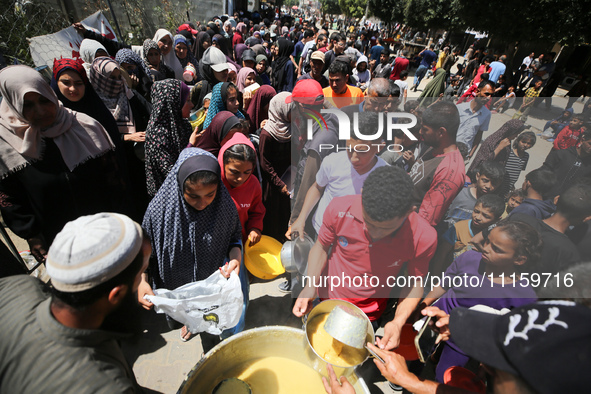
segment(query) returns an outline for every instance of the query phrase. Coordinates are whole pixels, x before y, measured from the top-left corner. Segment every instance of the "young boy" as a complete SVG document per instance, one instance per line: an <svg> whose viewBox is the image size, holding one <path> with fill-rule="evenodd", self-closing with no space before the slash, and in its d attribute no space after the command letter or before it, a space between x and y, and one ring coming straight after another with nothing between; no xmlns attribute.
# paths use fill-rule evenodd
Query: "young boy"
<svg viewBox="0 0 591 394"><path fill-rule="evenodd" d="M551 200L544 200L550 191L556 185L556 176L551 171L541 168L530 172L526 176L522 188L526 196L522 203L511 212L511 215L519 213L529 215L537 218L541 220L545 219L553 214L556 208L554 204Z"/></svg>
<svg viewBox="0 0 591 394"><path fill-rule="evenodd" d="M505 208L504 201L502 197L492 194L486 194L478 198L471 215L471 219L457 222L444 233L439 239L437 250L431 264L431 268L430 272L434 275L438 275L446 270L450 263L461 254L472 248L468 244L472 238L486 228L500 220Z"/></svg>
<svg viewBox="0 0 591 394"><path fill-rule="evenodd" d="M501 218L502 219L506 218L515 208L521 205L526 196L525 192L521 189L516 189L511 192L508 197L508 200L506 205L506 209Z"/></svg>
<svg viewBox="0 0 591 394"><path fill-rule="evenodd" d="M402 103L403 107L406 102L408 89L408 85L406 81L408 77L408 70L404 70L400 72L400 79L394 81L400 88L401 95L403 98Z"/></svg>
<svg viewBox="0 0 591 394"><path fill-rule="evenodd" d="M320 229L325 209L333 198L343 196L360 194L363 183L370 173L379 167L388 165L384 160L377 156L379 145L382 141L369 141L359 140L353 133L351 138L347 141L347 146L345 150L340 150L328 156L324 159L316 176L316 181L307 192L300 214L293 224L288 232L295 233L302 237L308 216L318 203L312 222L313 227L317 235ZM375 129L371 127L377 126L377 117L373 114L364 112L359 114L359 120L360 129Z"/></svg>
<svg viewBox="0 0 591 394"><path fill-rule="evenodd" d="M484 161L479 167L476 174L476 182L467 187L463 188L457 196L452 202L445 218L440 233L444 232L456 223L470 218L477 199L486 194L493 193L502 185L505 174L505 169L502 164L490 161Z"/></svg>
<svg viewBox="0 0 591 394"><path fill-rule="evenodd" d="M539 80L535 82L534 86L529 88L525 93L522 105L520 106L519 110L513 117L514 119L518 118L524 121L527 121L528 115L531 110L536 99L540 95L542 88L543 80Z"/></svg>
<svg viewBox="0 0 591 394"><path fill-rule="evenodd" d="M584 116L581 114L575 114L571 119L570 123L564 127L553 141L553 149L556 150L563 149L567 149L572 146L576 146L580 140L583 132L585 131L586 127L583 126L584 120ZM547 141L552 142L552 137Z"/></svg>
<svg viewBox="0 0 591 394"><path fill-rule="evenodd" d="M459 84L460 78L461 77L455 76L450 79L450 83L448 87L445 89L444 94L444 98L449 100L456 96L457 96L457 92Z"/></svg>

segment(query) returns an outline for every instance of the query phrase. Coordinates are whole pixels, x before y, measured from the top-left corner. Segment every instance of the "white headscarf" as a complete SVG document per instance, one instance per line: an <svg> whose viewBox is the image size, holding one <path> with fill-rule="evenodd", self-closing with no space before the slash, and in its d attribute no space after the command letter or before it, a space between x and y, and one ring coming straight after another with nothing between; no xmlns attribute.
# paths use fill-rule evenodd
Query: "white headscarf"
<svg viewBox="0 0 591 394"><path fill-rule="evenodd" d="M0 71L0 93L3 97L0 107L0 180L29 165L31 161L41 159L43 148L42 137L51 138L58 148L67 167L71 171L86 160L97 157L114 148L112 141L100 123L86 114L76 112L64 107L54 92L38 72L28 66L18 65L6 67ZM28 123L23 114L24 95L31 92L37 93L49 100L57 106L57 111L55 121L51 126L43 130Z"/></svg>
<svg viewBox="0 0 591 394"><path fill-rule="evenodd" d="M102 44L97 41L89 39L83 39L80 45L80 56L84 63L83 64L88 76L97 51L101 49L108 53L106 49Z"/></svg>
<svg viewBox="0 0 591 394"><path fill-rule="evenodd" d="M167 55L162 54L163 63L167 66L171 68L175 73L175 78L183 81L183 68L176 55L174 49L174 42L172 34L168 30L162 29L158 29L153 39L157 44L164 36L168 35L171 40L172 49L170 51Z"/></svg>

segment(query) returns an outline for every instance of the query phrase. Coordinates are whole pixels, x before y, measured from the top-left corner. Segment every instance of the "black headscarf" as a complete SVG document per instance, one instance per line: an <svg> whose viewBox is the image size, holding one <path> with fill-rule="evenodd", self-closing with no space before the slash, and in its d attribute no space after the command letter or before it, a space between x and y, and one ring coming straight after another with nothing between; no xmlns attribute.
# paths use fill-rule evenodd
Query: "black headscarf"
<svg viewBox="0 0 591 394"><path fill-rule="evenodd" d="M205 50L203 47L204 42L208 42L210 47L212 43L211 37L205 32L199 32L196 37L195 41L192 46L192 51L194 55L197 60L201 60L202 57Z"/></svg>
<svg viewBox="0 0 591 394"><path fill-rule="evenodd" d="M293 52L294 48L294 44L289 40L281 37L278 41L278 45L279 51L277 57L273 63L272 68L272 74L274 83L274 87L276 91L280 91L284 84L285 78L286 77L285 68L288 61L290 61L290 56Z"/></svg>

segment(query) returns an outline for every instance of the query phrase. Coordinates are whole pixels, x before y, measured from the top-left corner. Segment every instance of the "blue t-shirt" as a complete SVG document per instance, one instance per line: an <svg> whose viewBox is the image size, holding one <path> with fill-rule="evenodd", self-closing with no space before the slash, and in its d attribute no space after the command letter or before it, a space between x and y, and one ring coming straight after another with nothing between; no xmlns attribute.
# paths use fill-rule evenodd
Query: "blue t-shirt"
<svg viewBox="0 0 591 394"><path fill-rule="evenodd" d="M380 45L376 45L370 49L370 60L374 60L379 61L381 53L382 52L384 48Z"/></svg>
<svg viewBox="0 0 591 394"><path fill-rule="evenodd" d="M437 55L433 51L429 50L426 50L422 55L423 57L421 62L420 65L425 67L430 68L433 62L437 59Z"/></svg>
<svg viewBox="0 0 591 394"><path fill-rule="evenodd" d="M292 54L292 55L296 61L297 62L299 62L299 55L300 57L304 48L304 43L300 40L295 44L293 53Z"/></svg>

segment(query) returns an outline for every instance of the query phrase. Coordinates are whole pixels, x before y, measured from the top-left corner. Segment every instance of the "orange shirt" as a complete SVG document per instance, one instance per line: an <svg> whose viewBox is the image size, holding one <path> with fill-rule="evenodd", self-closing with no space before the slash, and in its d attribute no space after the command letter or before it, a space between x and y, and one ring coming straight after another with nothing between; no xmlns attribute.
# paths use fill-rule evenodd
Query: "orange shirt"
<svg viewBox="0 0 591 394"><path fill-rule="evenodd" d="M334 106L339 109L349 105L359 104L364 101L364 94L360 88L347 85L347 90L342 94L335 94L330 86L323 89L325 100L327 100Z"/></svg>

